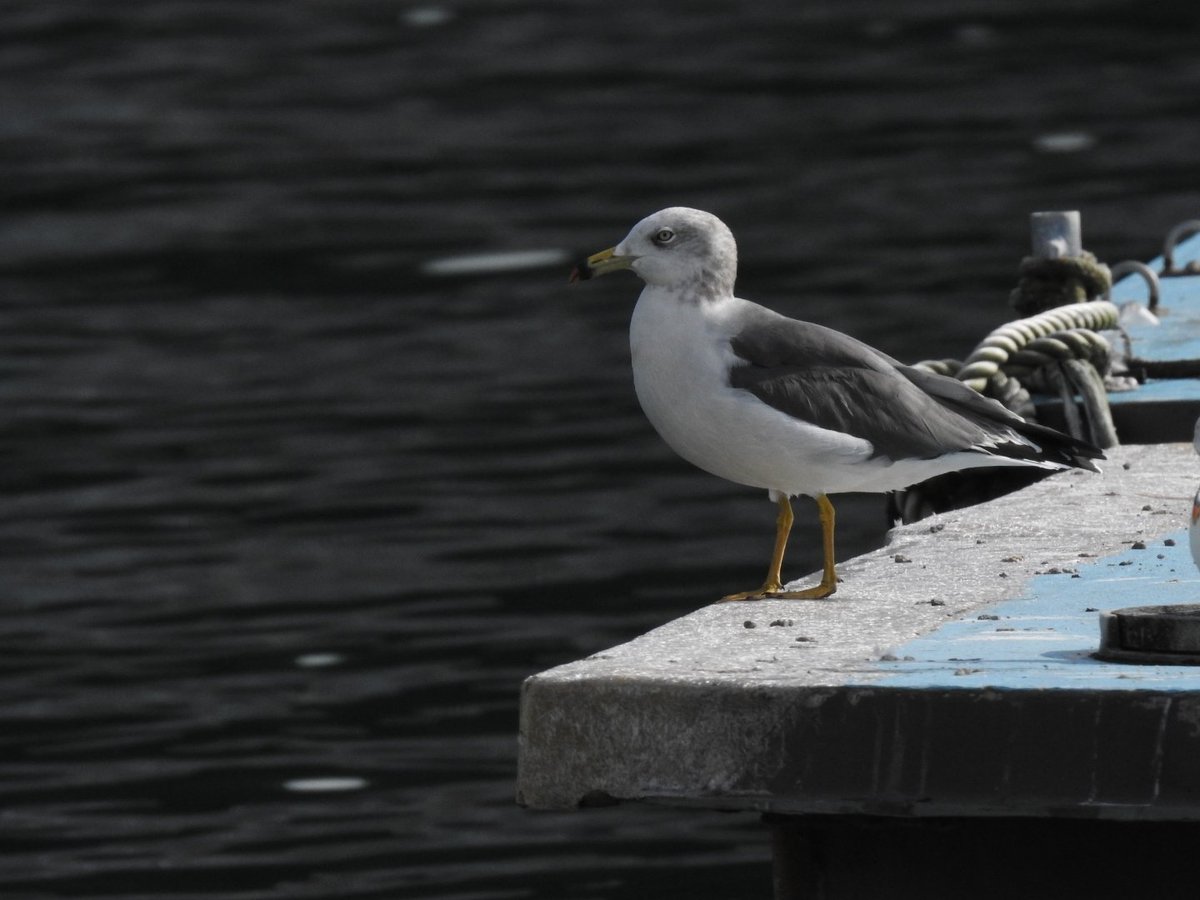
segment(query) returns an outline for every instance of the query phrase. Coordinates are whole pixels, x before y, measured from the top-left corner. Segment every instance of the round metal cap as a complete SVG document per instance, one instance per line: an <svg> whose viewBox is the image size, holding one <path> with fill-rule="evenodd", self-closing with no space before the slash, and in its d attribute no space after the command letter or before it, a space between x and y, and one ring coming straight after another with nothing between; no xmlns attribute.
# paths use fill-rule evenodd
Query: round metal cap
<svg viewBox="0 0 1200 900"><path fill-rule="evenodd" d="M1101 644L1095 657L1104 660L1127 663L1200 665L1200 604L1180 604L1123 608L1100 614Z"/></svg>

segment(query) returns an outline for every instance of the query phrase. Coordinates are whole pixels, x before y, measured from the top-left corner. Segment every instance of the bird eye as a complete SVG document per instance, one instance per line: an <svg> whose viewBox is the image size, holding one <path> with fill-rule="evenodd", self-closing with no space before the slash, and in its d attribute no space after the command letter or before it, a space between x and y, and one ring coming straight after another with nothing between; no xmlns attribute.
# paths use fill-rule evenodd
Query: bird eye
<svg viewBox="0 0 1200 900"><path fill-rule="evenodd" d="M662 245L671 242L675 237L675 233L672 229L663 227L653 235L653 241L657 244Z"/></svg>

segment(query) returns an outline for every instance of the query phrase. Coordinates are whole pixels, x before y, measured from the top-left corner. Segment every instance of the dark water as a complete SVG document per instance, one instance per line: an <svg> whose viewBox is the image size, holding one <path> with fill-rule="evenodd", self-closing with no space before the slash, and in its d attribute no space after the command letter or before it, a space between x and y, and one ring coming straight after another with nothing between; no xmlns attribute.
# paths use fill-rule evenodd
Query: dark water
<svg viewBox="0 0 1200 900"><path fill-rule="evenodd" d="M641 419L630 387L625 330L637 286L628 278L567 289L564 264L450 275L428 263L477 253L595 250L615 242L643 214L676 202L718 211L741 239L741 294L854 333L905 359L959 354L1003 318L1032 209L1081 208L1087 244L1108 261L1154 256L1166 228L1200 209L1197 14L1155 15L1146 3L932 3L706 3L468 2L460 4L11 0L0 10L0 396L0 896L118 898L725 898L770 896L766 843L754 817L626 808L542 815L513 807L517 688L525 675L602 648L762 578L773 513L762 497L692 470L672 457ZM841 507L841 555L862 552L883 537L880 500L850 497ZM794 576L817 565L815 548L798 538L788 566Z"/></svg>

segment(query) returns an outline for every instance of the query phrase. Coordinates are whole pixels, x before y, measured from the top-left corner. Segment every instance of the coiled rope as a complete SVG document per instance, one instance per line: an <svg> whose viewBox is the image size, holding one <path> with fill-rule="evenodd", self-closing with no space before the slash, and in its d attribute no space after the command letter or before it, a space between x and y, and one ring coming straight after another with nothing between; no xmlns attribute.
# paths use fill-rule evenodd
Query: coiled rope
<svg viewBox="0 0 1200 900"><path fill-rule="evenodd" d="M1096 332L1117 329L1119 310L1108 300L1095 300L1068 304L996 327L972 352L965 361L928 360L917 363L917 367L953 377L1026 417L1033 411L1028 389L1057 393L1062 396L1069 429L1075 437L1085 437L1102 447L1112 447L1117 441L1101 376L1109 368L1110 344ZM1077 391L1087 415L1082 421L1071 396Z"/></svg>
<svg viewBox="0 0 1200 900"><path fill-rule="evenodd" d="M1103 448L1115 446L1117 441L1101 373L1109 371L1110 345L1098 332L1117 329L1119 310L1107 299L1072 303L1002 325L991 332L964 361L949 359L921 361L915 367L956 378L1024 417L1033 419L1036 413L1029 389L1060 396L1068 431ZM968 473L952 473L889 495L890 518L911 523L935 512L978 502L1024 485L1026 473L1006 469L1006 475L994 474L984 482ZM1081 415L1073 395L1078 394L1086 415Z"/></svg>
<svg viewBox="0 0 1200 900"><path fill-rule="evenodd" d="M1107 296L1112 284L1111 271L1090 252L1084 251L1078 256L1058 257L1026 257L1021 261L1017 287L1010 293L1010 304L1021 316L1029 316L1051 308L1085 302L1093 298Z"/></svg>

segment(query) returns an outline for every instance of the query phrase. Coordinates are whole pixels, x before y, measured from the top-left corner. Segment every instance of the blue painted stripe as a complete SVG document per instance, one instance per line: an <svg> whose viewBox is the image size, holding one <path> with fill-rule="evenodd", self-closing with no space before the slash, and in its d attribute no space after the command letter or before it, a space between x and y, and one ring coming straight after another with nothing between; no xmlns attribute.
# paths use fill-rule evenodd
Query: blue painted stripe
<svg viewBox="0 0 1200 900"><path fill-rule="evenodd" d="M1145 360L1200 360L1200 276L1160 277L1161 290L1159 306L1160 324L1156 326L1140 324L1132 325L1128 329L1135 354ZM1144 281L1138 276L1130 275L1114 285L1112 293L1114 302L1120 303L1130 300L1146 303L1147 291ZM1200 258L1200 234L1183 242L1177 247L1174 256L1178 266ZM1162 260L1161 256L1148 264L1152 270L1161 271Z"/></svg>
<svg viewBox="0 0 1200 900"><path fill-rule="evenodd" d="M1131 606L1200 602L1200 576L1190 554L1186 529L1150 542L1145 550L1129 550L1115 556L1085 562L1072 573L1038 575L1030 580L1024 596L989 607L982 615L997 617L954 621L891 651L898 661L877 663L883 677L860 682L876 686L908 688L1030 690L1145 690L1200 691L1200 666L1143 666L1096 661L1090 655L1099 645L1099 611Z"/></svg>
<svg viewBox="0 0 1200 900"><path fill-rule="evenodd" d="M1181 266L1194 260L1200 259L1200 233L1189 237L1177 245L1173 254L1176 265ZM1156 272L1162 272L1164 257L1160 255L1149 261L1147 265ZM1114 294L1119 286L1135 283L1143 283L1139 276L1130 275L1116 284L1114 288Z"/></svg>
<svg viewBox="0 0 1200 900"><path fill-rule="evenodd" d="M1200 379L1194 378L1151 379L1138 386L1137 390L1107 393L1110 406L1135 405L1141 403L1179 403L1192 402L1200 399ZM1182 430L1183 434L1190 434L1193 423L1190 419ZM1186 414L1182 409L1180 415Z"/></svg>

